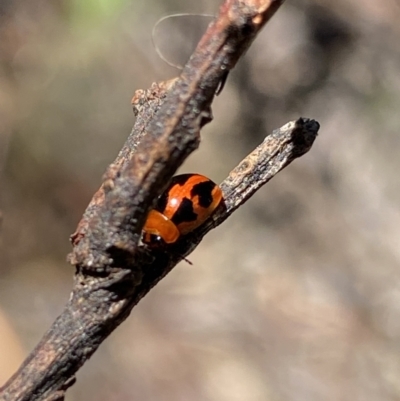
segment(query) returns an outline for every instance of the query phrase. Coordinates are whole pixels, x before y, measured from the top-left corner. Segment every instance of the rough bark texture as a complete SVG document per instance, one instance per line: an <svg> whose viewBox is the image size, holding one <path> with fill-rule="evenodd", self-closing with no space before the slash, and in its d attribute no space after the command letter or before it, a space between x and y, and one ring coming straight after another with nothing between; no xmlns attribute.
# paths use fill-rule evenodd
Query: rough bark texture
<svg viewBox="0 0 400 401"><path fill-rule="evenodd" d="M194 232L181 238L177 243L164 250L148 250L140 244L140 233L146 215L154 200L183 161L199 144L201 127L211 120L211 103L220 83L251 43L261 28L280 6L283 0L227 0L221 7L219 15L210 26L179 78L160 85L154 84L149 91L137 91L133 100L137 120L132 132L115 161L108 169L101 187L95 194L75 232L72 236L73 250L68 259L76 268L74 286L68 304L18 371L0 391L0 400L23 400L30 401L63 399L66 391L74 382L75 373L96 350L102 342L130 313L134 305L181 260L194 249L208 231L222 222L256 191L289 163L309 150L320 126L314 120L302 119L289 123L265 138L263 143L239 164L221 185L224 195L224 202L207 222Z"/></svg>

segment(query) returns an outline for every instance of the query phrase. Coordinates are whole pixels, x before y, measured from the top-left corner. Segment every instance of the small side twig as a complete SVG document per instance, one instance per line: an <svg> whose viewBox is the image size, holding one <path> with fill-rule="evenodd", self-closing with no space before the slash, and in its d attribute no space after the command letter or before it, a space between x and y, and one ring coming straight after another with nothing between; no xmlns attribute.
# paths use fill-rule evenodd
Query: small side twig
<svg viewBox="0 0 400 401"><path fill-rule="evenodd" d="M221 185L225 202L205 224L193 233L182 237L177 243L165 250L149 250L139 244L140 234L146 215L154 200L168 182L175 170L198 145L200 128L211 119L211 102L220 83L249 45L261 28L279 7L284 0L226 0L217 18L210 26L179 78L162 88L154 86L147 95L138 93L135 102L137 121L131 134L116 160L108 169L102 186L93 198L72 238L73 250L68 260L76 266L74 287L66 307L18 371L0 391L0 401L62 400L67 389L74 381L75 373L114 329L129 315L134 305L175 266L177 262L193 250L208 231L223 221L258 189L292 161L309 150L320 126L313 120L299 119L274 132L253 152L238 165Z"/></svg>

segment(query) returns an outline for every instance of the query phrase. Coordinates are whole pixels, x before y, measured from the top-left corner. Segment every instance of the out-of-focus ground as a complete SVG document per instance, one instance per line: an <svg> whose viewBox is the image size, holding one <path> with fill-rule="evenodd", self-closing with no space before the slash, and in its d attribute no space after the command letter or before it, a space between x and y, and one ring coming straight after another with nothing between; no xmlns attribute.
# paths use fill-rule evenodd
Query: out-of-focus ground
<svg viewBox="0 0 400 401"><path fill-rule="evenodd" d="M78 374L77 383L68 394L68 400L257 401L387 401L400 399L400 34L400 3L396 0L299 0L287 1L228 78L227 85L214 104L214 121L204 129L202 147L188 159L181 171L202 172L218 182L273 129L300 116L318 119L322 128L311 152L284 170L219 228L210 234L190 257L193 266L182 263L141 301L127 321L106 341ZM179 73L159 60L151 43L151 30L159 17L175 12L216 13L219 2L206 1L16 0L0 1L0 197L2 216L0 267L0 384L10 376L63 308L71 290L73 270L64 260L71 247L68 240L108 164L113 160L135 121L129 103L134 91ZM175 21L174 35L164 26L160 34L174 50L188 44L196 23Z"/></svg>

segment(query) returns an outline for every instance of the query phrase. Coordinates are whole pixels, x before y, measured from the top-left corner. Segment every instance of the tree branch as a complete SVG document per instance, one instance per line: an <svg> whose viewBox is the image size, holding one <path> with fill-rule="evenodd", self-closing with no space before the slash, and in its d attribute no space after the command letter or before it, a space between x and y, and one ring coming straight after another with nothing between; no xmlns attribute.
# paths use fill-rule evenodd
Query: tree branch
<svg viewBox="0 0 400 401"><path fill-rule="evenodd" d="M0 391L0 401L35 401L63 399L66 391L73 384L76 372L106 338L131 313L132 307L184 257L193 250L209 230L221 223L256 191L289 163L309 150L320 126L313 120L301 119L288 124L266 137L263 143L238 165L221 185L224 195L224 202L207 222L193 233L181 237L177 243L164 250L148 249L140 244L140 234L146 215L154 200L161 192L177 168L198 145L200 128L211 119L211 102L220 83L250 44L260 29L279 7L283 0L227 0L221 7L219 15L210 26L179 78L160 85L155 85L147 92L137 91L133 101L137 118L133 131L118 156L105 175L103 184L91 201L72 239L73 249L68 259L76 268L74 287L66 307L18 371Z"/></svg>

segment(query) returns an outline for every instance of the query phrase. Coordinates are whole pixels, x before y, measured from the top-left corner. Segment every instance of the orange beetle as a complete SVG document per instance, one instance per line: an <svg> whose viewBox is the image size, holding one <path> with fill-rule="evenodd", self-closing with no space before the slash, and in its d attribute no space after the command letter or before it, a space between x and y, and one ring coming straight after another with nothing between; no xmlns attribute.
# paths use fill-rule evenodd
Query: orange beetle
<svg viewBox="0 0 400 401"><path fill-rule="evenodd" d="M218 185L206 177L198 174L182 174L172 178L170 183L164 192L158 199L154 210L151 210L144 226L142 239L144 243L151 246L155 246L163 244L171 244L177 241L180 235L185 235L197 228L209 218L221 202L223 198L222 192Z"/></svg>
<svg viewBox="0 0 400 401"><path fill-rule="evenodd" d="M180 235L179 231L175 224L169 219L161 213L155 210L151 210L146 220L145 224L143 228L142 240L144 243L156 246L157 245L170 244L176 242Z"/></svg>

